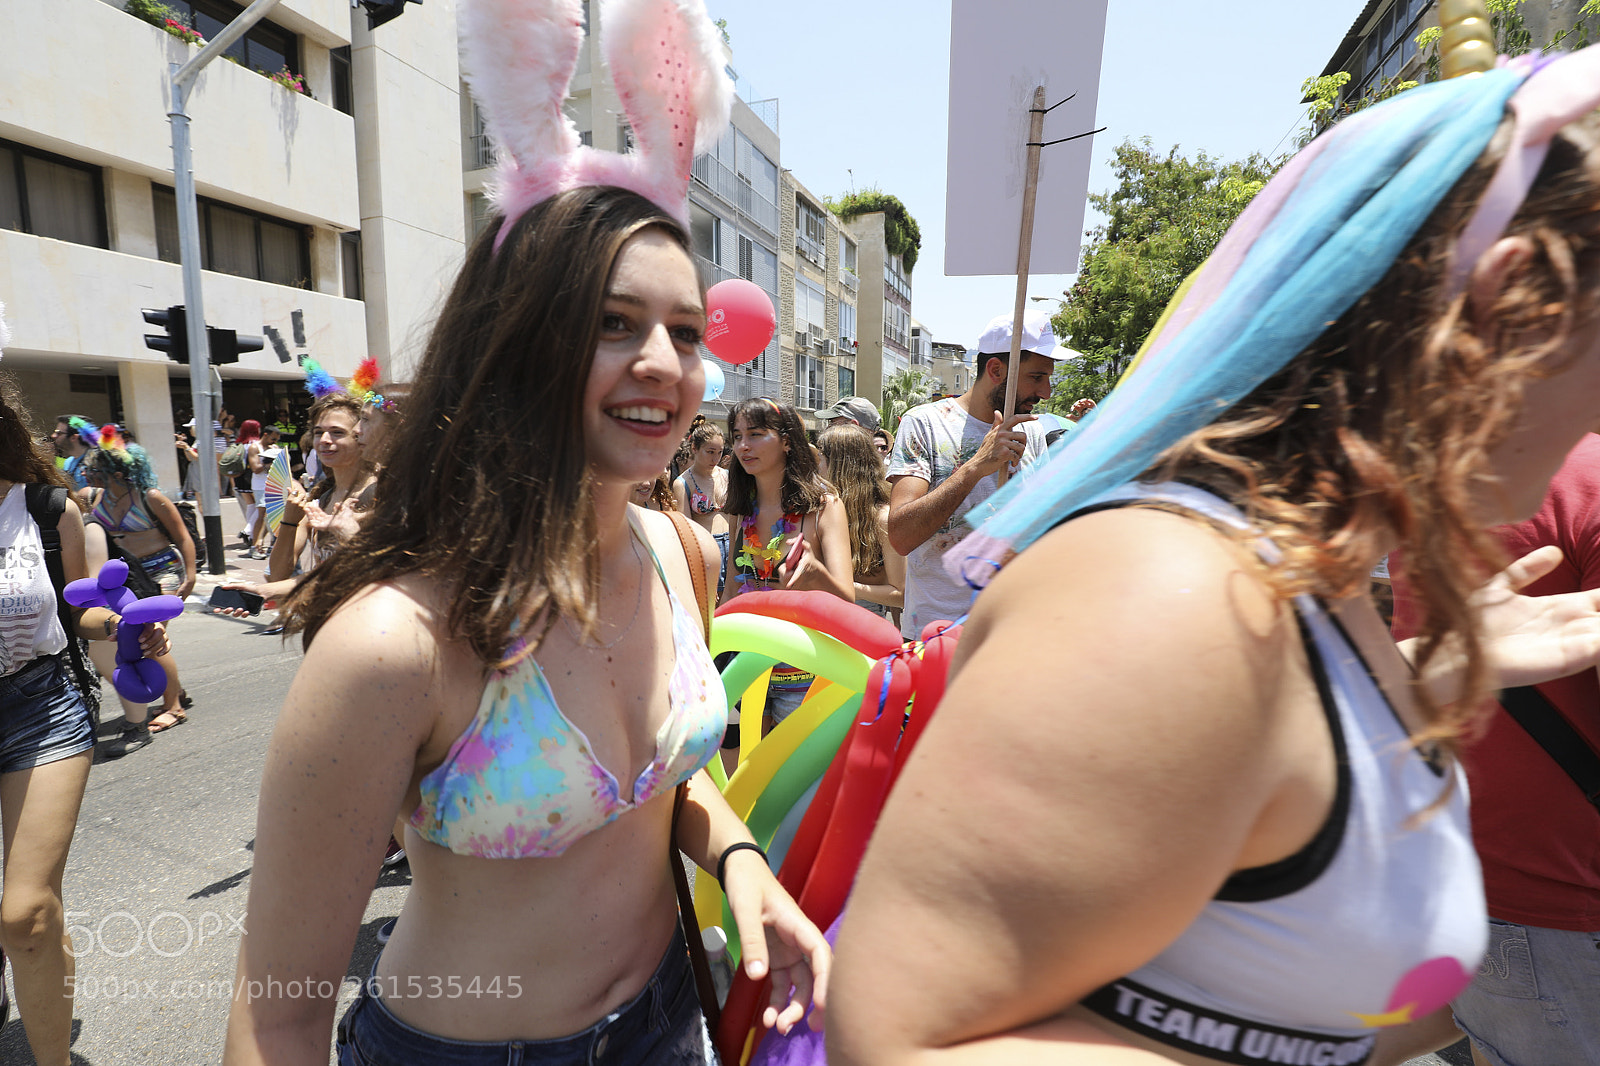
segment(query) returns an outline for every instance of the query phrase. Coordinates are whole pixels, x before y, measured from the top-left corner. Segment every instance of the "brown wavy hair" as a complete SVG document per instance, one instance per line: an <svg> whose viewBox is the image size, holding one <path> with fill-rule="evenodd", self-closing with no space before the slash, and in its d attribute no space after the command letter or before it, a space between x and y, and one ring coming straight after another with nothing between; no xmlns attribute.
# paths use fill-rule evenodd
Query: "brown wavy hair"
<svg viewBox="0 0 1600 1066"><path fill-rule="evenodd" d="M821 507L826 488L819 475L803 422L794 406L763 397L738 401L728 413L726 441L732 442L734 427L742 417L749 427L774 431L789 444L781 493L784 513L804 515ZM729 483L724 513L741 516L755 514L757 486L755 478L747 473L735 455L729 469Z"/></svg>
<svg viewBox="0 0 1600 1066"><path fill-rule="evenodd" d="M75 494L76 486L56 465L53 458L39 442L40 432L32 422L15 379L11 374L0 370L0 477L16 484L42 483L66 488Z"/></svg>
<svg viewBox="0 0 1600 1066"><path fill-rule="evenodd" d="M1510 142L1510 119L1380 280L1307 349L1212 424L1171 447L1145 475L1151 479L1196 479L1232 498L1284 553L1267 577L1278 595L1348 596L1366 588L1371 560L1397 546L1422 612L1416 668L1419 675L1443 649L1459 650L1466 664L1464 698L1447 707L1437 705L1420 684L1413 691L1428 725L1415 739L1453 753L1476 719L1493 685L1471 600L1475 590L1508 560L1498 542L1483 528L1474 506L1474 490L1493 484L1488 451L1508 435L1521 412L1524 382L1560 371L1571 361L1560 354L1578 327L1592 321L1600 283L1600 112L1558 134L1530 194L1505 232L1531 240L1536 254L1513 268L1491 308L1470 308L1468 295L1448 296L1448 269L1455 242ZM1488 337L1477 327L1492 321Z"/></svg>
<svg viewBox="0 0 1600 1066"><path fill-rule="evenodd" d="M879 536L878 509L889 504L890 488L884 476L882 459L874 445L874 436L858 425L841 425L826 429L818 437L817 446L828 463L828 480L843 503L850 532L853 574L860 576L874 573L884 565L884 556Z"/></svg>
<svg viewBox="0 0 1600 1066"><path fill-rule="evenodd" d="M472 245L433 330L408 397L405 436L388 449L372 514L349 543L300 582L285 606L288 632L303 631L308 644L336 609L367 585L418 572L442 582L450 607L445 626L486 664L501 664L518 633L531 637L519 656L535 650L557 618L566 617L587 633L594 629L599 592L598 537L583 429L583 397L599 336L605 296L615 260L628 240L645 229L660 229L690 255L689 237L671 216L638 194L611 187L586 187L561 194L534 206L511 224L497 218ZM496 252L494 240L507 227L504 244Z"/></svg>

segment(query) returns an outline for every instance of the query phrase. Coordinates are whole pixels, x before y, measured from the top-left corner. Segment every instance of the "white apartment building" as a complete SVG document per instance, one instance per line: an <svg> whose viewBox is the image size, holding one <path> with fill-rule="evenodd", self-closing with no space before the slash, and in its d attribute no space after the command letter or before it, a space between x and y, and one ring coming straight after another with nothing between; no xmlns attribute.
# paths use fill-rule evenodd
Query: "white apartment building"
<svg viewBox="0 0 1600 1066"><path fill-rule="evenodd" d="M292 345L288 362L268 346L220 369L225 405L245 418L300 400L298 354L309 353L342 378L367 354L377 355L387 380L406 380L462 252L459 78L451 4L408 5L405 16L372 31L347 0L282 0L266 19L201 73L190 101L195 178L200 200L204 306L209 324L255 335L272 326ZM0 230L0 294L15 336L3 359L41 423L68 411L96 419L120 418L146 443L163 442L189 406L188 370L145 346L141 309L182 304L169 121L169 67L194 55L197 47L123 11L118 0L0 0ZM243 9L227 0L165 0L209 38ZM178 481L173 449L151 446L163 486ZM282 68L303 76L311 95L302 95L265 76Z"/></svg>

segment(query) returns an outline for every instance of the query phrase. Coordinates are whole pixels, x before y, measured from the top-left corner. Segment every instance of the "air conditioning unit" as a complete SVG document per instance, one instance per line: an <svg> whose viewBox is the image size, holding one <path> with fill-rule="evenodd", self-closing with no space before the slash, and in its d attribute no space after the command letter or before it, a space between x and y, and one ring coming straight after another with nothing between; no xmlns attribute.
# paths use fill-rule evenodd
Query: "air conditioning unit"
<svg viewBox="0 0 1600 1066"><path fill-rule="evenodd" d="M813 326L810 336L810 346L819 349L823 349L828 339L823 331Z"/></svg>
<svg viewBox="0 0 1600 1066"><path fill-rule="evenodd" d="M795 346L799 348L804 348L808 346L810 341L810 335L808 330L796 330L795 337Z"/></svg>
<svg viewBox="0 0 1600 1066"><path fill-rule="evenodd" d="M822 354L826 357L835 357L838 353L838 349L837 344L832 338L823 340L822 347Z"/></svg>

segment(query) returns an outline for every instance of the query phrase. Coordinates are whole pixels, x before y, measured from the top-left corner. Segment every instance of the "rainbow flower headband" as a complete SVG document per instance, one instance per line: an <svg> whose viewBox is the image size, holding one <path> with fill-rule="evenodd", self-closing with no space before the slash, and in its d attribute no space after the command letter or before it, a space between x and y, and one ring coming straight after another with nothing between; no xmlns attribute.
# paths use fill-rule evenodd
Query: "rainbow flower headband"
<svg viewBox="0 0 1600 1066"><path fill-rule="evenodd" d="M359 364L356 371L350 380L349 389L350 394L359 401L387 413L394 413L398 407L397 401L376 391L380 376L377 360L369 356Z"/></svg>

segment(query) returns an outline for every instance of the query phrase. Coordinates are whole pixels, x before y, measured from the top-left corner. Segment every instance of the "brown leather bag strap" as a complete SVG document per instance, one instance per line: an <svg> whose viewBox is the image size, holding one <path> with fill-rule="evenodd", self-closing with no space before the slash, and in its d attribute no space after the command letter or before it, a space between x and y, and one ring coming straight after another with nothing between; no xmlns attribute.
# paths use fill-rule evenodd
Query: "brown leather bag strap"
<svg viewBox="0 0 1600 1066"><path fill-rule="evenodd" d="M673 875L682 925L687 944L698 996L709 1032L716 1034L720 1019L720 1006L701 934L681 853L676 843L676 828L678 817L685 800L688 788L686 781L677 787L674 801L672 842L669 859Z"/></svg>
<svg viewBox="0 0 1600 1066"><path fill-rule="evenodd" d="M666 514L672 520L683 549L690 570L695 596L699 610L705 637L709 643L712 613L706 571L705 557L693 525L687 517L677 511L670 511Z"/></svg>

